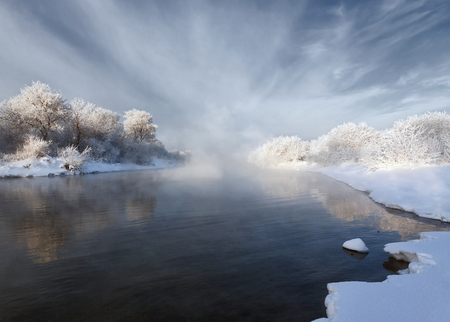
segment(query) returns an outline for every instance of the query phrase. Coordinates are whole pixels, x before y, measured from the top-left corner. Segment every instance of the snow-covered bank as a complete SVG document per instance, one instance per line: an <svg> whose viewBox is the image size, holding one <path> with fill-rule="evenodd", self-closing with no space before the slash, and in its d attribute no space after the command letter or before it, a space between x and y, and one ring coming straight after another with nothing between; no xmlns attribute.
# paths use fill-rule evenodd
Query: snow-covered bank
<svg viewBox="0 0 450 322"><path fill-rule="evenodd" d="M380 283L352 282L328 283L329 294L326 298L327 314L328 318L314 320L323 322L328 321L339 322L362 321L366 322L393 321L423 322L446 321L450 320L450 294L448 290L450 286L450 232L429 232L420 234L422 239L405 242L387 244L384 250L399 259L407 259L411 262L405 274L388 276L386 280Z"/></svg>
<svg viewBox="0 0 450 322"><path fill-rule="evenodd" d="M387 206L387 207L399 209L414 213L422 217L437 219L446 222L450 222L450 165L434 166L425 166L414 168L408 168L380 169L376 171L370 171L369 167L364 165L351 165L345 164L337 166L319 167L313 167L300 164L291 163L279 167L319 172L338 180L348 184L355 189L368 192L370 197L376 202Z"/></svg>
<svg viewBox="0 0 450 322"><path fill-rule="evenodd" d="M325 301L328 318L317 319L316 322L363 321L367 322L376 321L446 321L450 319L450 294L448 290L450 286L450 232L427 232L420 235L420 240L387 244L384 250L396 258L410 261L409 268L400 275L389 276L385 281L376 283L358 282L341 282L328 284L329 293ZM338 166L318 167L308 166L303 163L291 164L281 166L293 169L319 172L346 183L358 190L367 191L372 199L387 206L413 212L420 216L450 222L450 165L434 166L425 166L414 168L402 168L370 170L368 166L343 164Z"/></svg>
<svg viewBox="0 0 450 322"><path fill-rule="evenodd" d="M176 161L170 161L162 159L153 159L152 164L146 165L140 165L129 163L110 164L97 162L88 162L82 172L78 171L68 171L63 166L63 161L58 158L45 157L36 160L32 162L25 160L8 163L0 166L0 178L23 177L46 176L71 175L85 173L83 174L102 172L110 172L125 171L138 170L155 169L172 167L176 165Z"/></svg>

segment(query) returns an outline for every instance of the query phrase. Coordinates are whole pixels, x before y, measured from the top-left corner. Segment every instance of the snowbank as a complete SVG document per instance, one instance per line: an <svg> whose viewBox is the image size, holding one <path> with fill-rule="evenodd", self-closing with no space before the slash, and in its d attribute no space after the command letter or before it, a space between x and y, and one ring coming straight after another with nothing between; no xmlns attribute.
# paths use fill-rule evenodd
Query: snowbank
<svg viewBox="0 0 450 322"><path fill-rule="evenodd" d="M404 275L389 275L386 281L380 283L350 282L332 283L327 285L329 293L325 301L328 319L324 318L315 321L331 321L335 322L362 321L368 322L391 321L425 321L429 322L450 320L450 294L448 290L450 286L450 232L427 232L420 235L420 240L387 244L384 250L399 259L406 259L412 261Z"/></svg>
<svg viewBox="0 0 450 322"><path fill-rule="evenodd" d="M329 294L325 301L328 318L319 319L314 322L369 321L426 321L428 322L450 320L450 248L450 232L428 232L420 234L421 240L387 244L384 250L396 258L410 261L409 268L400 275L389 276L384 282L377 283L357 282L328 283ZM434 166L424 166L417 168L402 168L370 170L367 166L343 164L338 166L314 167L299 163L295 165L291 163L282 167L319 172L346 183L358 190L366 191L373 200L389 207L413 212L420 216L450 222L450 165Z"/></svg>
<svg viewBox="0 0 450 322"><path fill-rule="evenodd" d="M358 190L368 192L370 197L376 202L384 205L388 207L412 212L422 217L435 219L450 223L450 165L423 166L416 168L405 168L381 169L374 171L370 171L369 167L364 165L354 165L345 164L337 166L319 167L313 167L298 163L296 164L284 164L282 167L294 169L319 172L345 183Z"/></svg>
<svg viewBox="0 0 450 322"><path fill-rule="evenodd" d="M80 174L80 171L69 171L60 166L64 163L58 158L44 157L31 162L26 160L13 162L6 164L0 166L0 178L28 177L41 176L48 176L71 175ZM122 164L109 164L97 162L91 162L87 163L82 173L112 172L137 170L154 169L172 167L175 165L175 161L171 161L160 159L154 159L152 165Z"/></svg>

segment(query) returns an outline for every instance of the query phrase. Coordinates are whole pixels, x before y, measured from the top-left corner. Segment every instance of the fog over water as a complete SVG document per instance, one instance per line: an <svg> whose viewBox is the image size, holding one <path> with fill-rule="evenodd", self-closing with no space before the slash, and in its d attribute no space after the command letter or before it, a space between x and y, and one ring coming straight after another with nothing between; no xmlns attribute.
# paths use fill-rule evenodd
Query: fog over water
<svg viewBox="0 0 450 322"><path fill-rule="evenodd" d="M440 0L418 1L278 1L262 0L234 1L84 0L73 2L52 0L34 1L5 0L0 2L0 70L0 101L15 95L27 84L39 80L62 92L67 99L81 97L100 106L120 112L134 108L146 110L153 114L155 123L159 125L158 137L169 149L222 150L228 153L247 151L276 135L298 135L304 139L316 138L340 123L364 121L380 129L390 127L394 121L417 113L448 108L450 100L449 21L449 2Z"/></svg>

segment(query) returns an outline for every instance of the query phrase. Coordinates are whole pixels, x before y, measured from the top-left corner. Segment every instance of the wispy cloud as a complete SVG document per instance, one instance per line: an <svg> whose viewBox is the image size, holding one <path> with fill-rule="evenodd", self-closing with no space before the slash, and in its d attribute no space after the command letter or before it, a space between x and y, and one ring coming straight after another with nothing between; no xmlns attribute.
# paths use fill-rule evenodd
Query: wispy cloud
<svg viewBox="0 0 450 322"><path fill-rule="evenodd" d="M86 0L67 2L53 0L35 1L17 1L7 0L0 3L0 71L0 100L17 94L20 88L34 80L40 80L61 91L69 99L80 96L98 105L121 112L133 108L149 110L159 126L159 138L170 147L192 148L201 147L239 150L257 144L273 135L299 135L305 138L317 137L337 124L348 121L362 121L385 128L397 118L429 110L444 109L450 95L448 90L450 31L449 5L444 1L335 2L325 4L313 1L140 1Z"/></svg>

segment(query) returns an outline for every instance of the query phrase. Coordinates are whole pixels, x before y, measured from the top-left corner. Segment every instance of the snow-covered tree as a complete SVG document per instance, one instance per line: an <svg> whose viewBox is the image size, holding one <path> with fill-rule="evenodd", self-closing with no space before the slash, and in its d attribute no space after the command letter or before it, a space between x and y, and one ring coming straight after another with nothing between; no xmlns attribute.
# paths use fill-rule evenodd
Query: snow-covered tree
<svg viewBox="0 0 450 322"><path fill-rule="evenodd" d="M21 94L11 99L2 106L1 117L11 123L15 128L26 129L28 133L38 136L45 141L51 140L51 134L56 133L63 130L66 121L70 113L70 107L66 105L61 93L53 92L48 85L40 82L33 82L32 86L27 86L21 90Z"/></svg>
<svg viewBox="0 0 450 322"><path fill-rule="evenodd" d="M374 168L402 165L413 166L426 164L445 163L450 163L450 116L445 112L433 112L409 117L404 120L397 121L392 128L381 131L377 131L363 123L358 124L348 123L335 127L328 133L310 142L309 149L302 160L323 165L340 164L345 162L366 164ZM249 161L261 166L271 165L275 166L284 162L295 162L301 160L294 157L296 149L295 137L280 137L268 142L251 153ZM309 142L302 142L306 148Z"/></svg>
<svg viewBox="0 0 450 322"><path fill-rule="evenodd" d="M127 136L136 142L145 141L151 142L155 140L155 134L157 127L153 122L151 114L145 111L137 110L138 109L133 109L125 112L124 129Z"/></svg>
<svg viewBox="0 0 450 322"><path fill-rule="evenodd" d="M85 118L86 118L84 109L85 109L86 104L84 100L80 98L76 98L70 102L72 113L68 123L69 125L69 131L71 132L72 138L73 143L77 149L79 149L84 132L85 122L86 124Z"/></svg>
<svg viewBox="0 0 450 322"><path fill-rule="evenodd" d="M380 132L379 137L364 148L371 153L366 158L368 163L378 167L383 167L395 165L413 164L417 165L422 164L429 164L439 162L450 162L450 116L444 112L433 112L409 117L405 120L396 121L392 128Z"/></svg>
<svg viewBox="0 0 450 322"><path fill-rule="evenodd" d="M303 141L298 136L281 136L273 139L251 153L249 157L249 162L256 164L262 167L267 167L276 166L282 163L304 161L309 150L309 142Z"/></svg>
<svg viewBox="0 0 450 322"><path fill-rule="evenodd" d="M119 162L124 149L124 136L123 125L120 121L120 115L107 109L95 106L94 104L87 104L83 110L82 131L81 143L79 149L84 149L88 147L92 148L91 156L95 159L110 162Z"/></svg>
<svg viewBox="0 0 450 322"><path fill-rule="evenodd" d="M43 150L51 156L55 156L59 153L60 157L77 161L86 156L83 151L90 151L90 157L99 161L114 162L128 161L142 163L149 163L153 157L171 158L164 145L155 138L155 133L157 126L153 124L152 116L147 112L134 109L126 112L122 124L119 114L86 102L79 98L73 100L70 104L66 104L61 94L51 90L48 85L35 81L33 84L22 89L20 94L7 101L0 103L0 158L11 160L23 159L24 157L41 155ZM79 167L72 164L73 169Z"/></svg>
<svg viewBox="0 0 450 322"><path fill-rule="evenodd" d="M361 162L363 158L362 150L370 142L375 139L377 135L377 131L373 128L364 123L354 124L356 123L345 123L334 128L328 133L311 142L311 148L309 160L323 165L334 164L339 164L345 162Z"/></svg>

